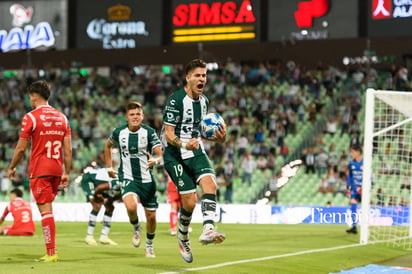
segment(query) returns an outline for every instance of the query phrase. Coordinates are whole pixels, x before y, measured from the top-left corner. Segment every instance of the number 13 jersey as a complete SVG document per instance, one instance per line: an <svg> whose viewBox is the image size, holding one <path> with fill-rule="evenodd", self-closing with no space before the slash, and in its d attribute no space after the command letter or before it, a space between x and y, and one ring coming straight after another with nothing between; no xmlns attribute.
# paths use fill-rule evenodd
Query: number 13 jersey
<svg viewBox="0 0 412 274"><path fill-rule="evenodd" d="M29 178L34 178L44 176L61 176L63 171L63 141L65 137L71 137L71 129L67 117L62 113L49 105L42 105L33 110L25 115L22 121L20 136L20 139L27 140L31 140L31 153L29 163Z"/></svg>

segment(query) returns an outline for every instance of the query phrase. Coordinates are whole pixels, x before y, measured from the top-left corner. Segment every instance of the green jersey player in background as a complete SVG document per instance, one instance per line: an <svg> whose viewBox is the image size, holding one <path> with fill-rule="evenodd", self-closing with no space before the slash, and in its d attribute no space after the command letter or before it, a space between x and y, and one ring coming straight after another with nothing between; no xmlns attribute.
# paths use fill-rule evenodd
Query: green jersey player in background
<svg viewBox="0 0 412 274"><path fill-rule="evenodd" d="M156 183L151 171L152 166L160 163L162 155L162 147L159 139L154 129L146 125L142 124L144 117L142 104L136 102L129 102L126 107L126 117L127 124L114 129L112 133L106 142L104 151L107 170L110 177L114 178L118 175L119 181L122 187L122 198L125 205L130 222L133 226L132 244L136 247L140 247L141 231L141 227L137 212L139 199L144 208L146 219L146 257L154 258L153 241L155 236L156 224L156 210L158 207L156 192ZM117 175L112 166L112 153L111 149L114 144L119 148L120 159L120 163ZM153 153L157 157L152 157Z"/></svg>
<svg viewBox="0 0 412 274"><path fill-rule="evenodd" d="M194 209L197 201L196 192L197 184L202 189L201 208L203 219L203 231L199 239L202 244L221 243L225 238L225 234L215 231L214 222L216 207L216 181L213 167L204 149L200 132L200 124L202 117L207 114L209 102L203 93L206 83L206 64L204 60L196 59L189 62L185 68L185 75L186 85L172 94L168 99L165 108L163 119L164 126L162 136L164 143L164 166L175 184L182 198L177 236L180 252L183 259L189 263L193 261L188 231ZM216 142L223 143L226 138L226 131L225 127L220 127L213 136Z"/></svg>
<svg viewBox="0 0 412 274"><path fill-rule="evenodd" d="M114 209L113 203L121 199L121 193L120 186L117 179L110 178L105 168L99 168L94 161L92 165L84 169L83 175L79 177L81 186L86 196L86 201L92 205L92 209L89 215L89 218L87 231L87 235L85 239L86 244L91 245L98 245L94 237L94 233L98 214L104 204L105 211L103 218L103 223L102 230L100 235L99 242L104 245L116 245L118 244L108 237L110 231L112 216Z"/></svg>

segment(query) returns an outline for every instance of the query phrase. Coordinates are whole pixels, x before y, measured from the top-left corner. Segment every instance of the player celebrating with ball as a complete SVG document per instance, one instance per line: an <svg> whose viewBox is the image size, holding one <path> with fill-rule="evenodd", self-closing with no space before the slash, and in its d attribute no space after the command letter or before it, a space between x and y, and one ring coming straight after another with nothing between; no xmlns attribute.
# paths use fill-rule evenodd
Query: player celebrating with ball
<svg viewBox="0 0 412 274"><path fill-rule="evenodd" d="M215 232L214 221L216 206L216 183L214 170L201 142L200 124L203 116L207 114L209 102L207 98L203 93L206 83L206 64L204 60L196 59L189 62L185 67L186 85L182 88L176 91L168 98L163 119L163 136L165 141L164 160L165 168L175 184L182 198L177 236L180 252L183 259L189 263L193 261L188 231L194 209L196 205L196 188L198 184L202 188L201 207L203 219L203 231L199 238L201 244L220 243L225 240L225 233ZM213 140L222 144L226 138L226 126L220 126L215 132Z"/></svg>

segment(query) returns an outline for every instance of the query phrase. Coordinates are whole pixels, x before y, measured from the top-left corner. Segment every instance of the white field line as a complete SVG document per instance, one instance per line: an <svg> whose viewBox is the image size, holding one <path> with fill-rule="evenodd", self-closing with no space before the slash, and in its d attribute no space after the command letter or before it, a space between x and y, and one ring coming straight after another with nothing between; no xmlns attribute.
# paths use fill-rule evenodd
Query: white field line
<svg viewBox="0 0 412 274"><path fill-rule="evenodd" d="M243 260L234 261L228 262L212 265L194 268L190 268L179 270L175 272L164 272L158 274L175 274L192 271L206 270L211 269L223 267L231 265L247 263L254 262L269 260L287 257L297 256L302 255L315 253L342 249L356 247L360 246L361 244L357 243L359 244L355 244L339 246L327 248L315 249L302 251L291 253L277 255L258 258Z"/></svg>

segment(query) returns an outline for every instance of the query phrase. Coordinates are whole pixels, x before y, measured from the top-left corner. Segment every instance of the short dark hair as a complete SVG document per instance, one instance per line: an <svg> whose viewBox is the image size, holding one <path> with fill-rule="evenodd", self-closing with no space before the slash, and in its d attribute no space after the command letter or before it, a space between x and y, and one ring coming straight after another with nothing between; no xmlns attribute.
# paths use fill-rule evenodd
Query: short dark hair
<svg viewBox="0 0 412 274"><path fill-rule="evenodd" d="M196 68L200 67L201 68L206 68L207 63L203 60L199 59L192 59L185 67L185 75L189 74L192 71Z"/></svg>
<svg viewBox="0 0 412 274"><path fill-rule="evenodd" d="M137 109L142 109L143 107L141 103L137 102L129 102L126 106L126 112L130 111L128 110Z"/></svg>
<svg viewBox="0 0 412 274"><path fill-rule="evenodd" d="M360 152L362 152L362 147L358 144L352 144L350 148L350 149Z"/></svg>
<svg viewBox="0 0 412 274"><path fill-rule="evenodd" d="M50 96L50 92L51 88L50 84L44 81L39 80L39 81L34 82L28 86L27 90L29 94L34 94L34 93L38 94L43 98L46 100L48 100Z"/></svg>
<svg viewBox="0 0 412 274"><path fill-rule="evenodd" d="M10 194L13 193L18 197L20 198L23 197L23 193L22 190L21 190L17 188L13 189L10 191Z"/></svg>

